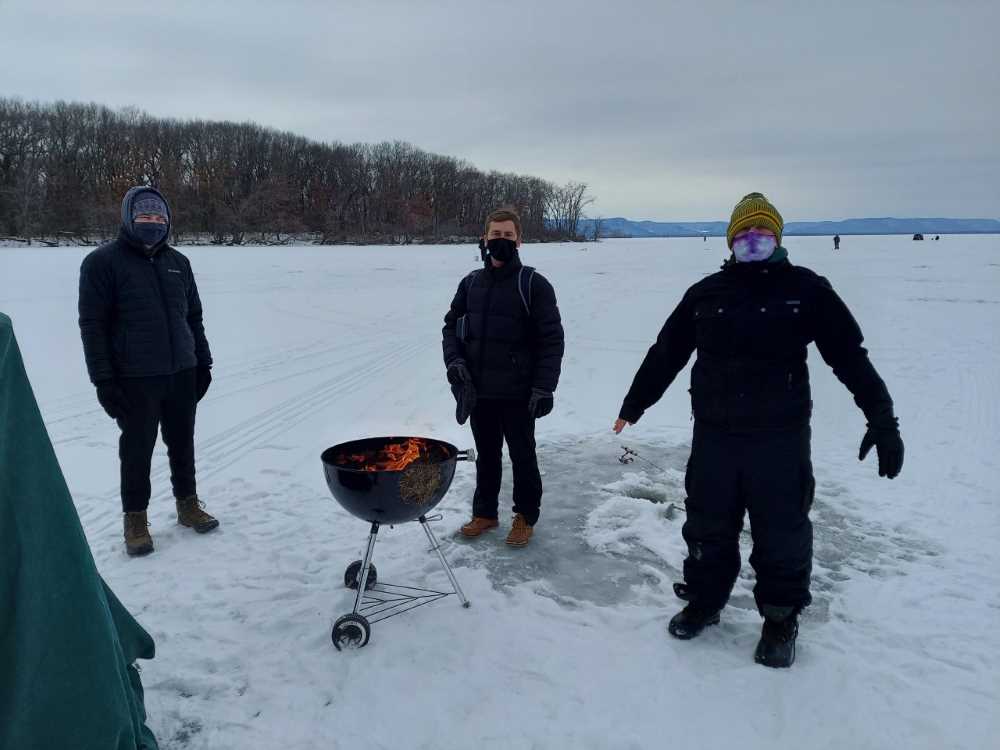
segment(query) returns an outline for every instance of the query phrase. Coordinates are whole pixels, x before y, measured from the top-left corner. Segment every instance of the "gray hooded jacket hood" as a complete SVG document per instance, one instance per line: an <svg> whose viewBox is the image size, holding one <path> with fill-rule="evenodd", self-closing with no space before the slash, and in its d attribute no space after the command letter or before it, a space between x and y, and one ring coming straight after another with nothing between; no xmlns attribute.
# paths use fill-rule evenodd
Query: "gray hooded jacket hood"
<svg viewBox="0 0 1000 750"><path fill-rule="evenodd" d="M133 232L132 221L135 203L139 199L146 194L151 194L163 202L167 216L167 233L162 241L148 251L153 252L166 243L172 228L172 218L169 204L161 193L155 188L148 186L137 186L128 190L122 201L121 208L121 231L129 243L139 248L144 248L143 242Z"/></svg>

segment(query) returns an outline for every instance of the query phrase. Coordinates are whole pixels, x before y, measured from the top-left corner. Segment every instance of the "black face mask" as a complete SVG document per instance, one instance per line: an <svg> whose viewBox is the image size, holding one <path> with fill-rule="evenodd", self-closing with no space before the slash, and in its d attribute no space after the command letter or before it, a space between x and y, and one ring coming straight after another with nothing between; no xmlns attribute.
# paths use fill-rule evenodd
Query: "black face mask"
<svg viewBox="0 0 1000 750"><path fill-rule="evenodd" d="M492 238L487 243L487 250L491 258L501 262L506 263L513 259L517 247L514 241L504 238Z"/></svg>
<svg viewBox="0 0 1000 750"><path fill-rule="evenodd" d="M153 247L166 238L168 231L168 226L164 224L149 222L137 222L133 221L132 226L133 234L148 248Z"/></svg>

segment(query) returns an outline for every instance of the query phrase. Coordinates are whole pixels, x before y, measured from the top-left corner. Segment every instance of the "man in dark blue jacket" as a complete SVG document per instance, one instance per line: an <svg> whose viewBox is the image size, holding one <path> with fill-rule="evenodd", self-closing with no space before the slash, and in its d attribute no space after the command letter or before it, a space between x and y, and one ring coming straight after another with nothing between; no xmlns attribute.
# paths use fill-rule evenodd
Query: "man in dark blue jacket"
<svg viewBox="0 0 1000 750"><path fill-rule="evenodd" d="M535 421L552 411L564 348L563 330L553 287L542 275L522 265L518 253L522 238L520 218L513 210L503 209L492 212L486 221L482 247L484 267L466 276L460 283L446 315L443 331L443 351L448 379L460 397L459 422L464 422L462 411L471 415L471 425L477 451L477 482L473 504L473 517L460 531L470 539L498 526L498 496L501 484L502 445L506 439L513 470L513 524L506 541L515 548L527 545L539 516L543 488L536 455Z"/></svg>
<svg viewBox="0 0 1000 750"><path fill-rule="evenodd" d="M150 465L159 427L167 447L179 523L203 533L218 527L218 521L204 511L196 492L193 436L197 403L210 386L212 360L202 321L202 306L189 260L166 243L170 229L170 210L163 196L154 188L141 186L130 189L122 201L122 224L118 238L99 247L86 257L81 267L79 297L79 322L88 371L102 407L120 426L121 491L126 549L131 556L152 553L153 543L147 528L147 509L151 494Z"/></svg>
<svg viewBox="0 0 1000 750"><path fill-rule="evenodd" d="M811 396L806 361L808 343L815 342L821 356L851 393L869 422L858 457L863 460L872 447L877 449L879 475L893 479L903 467L903 445L889 392L868 357L859 325L826 279L803 267L791 265L780 242L784 222L775 207L761 193L750 193L735 206L726 236L733 255L723 268L692 286L667 320L636 374L613 429L618 433L641 417L662 395L696 350L698 354L690 375L694 434L685 480L687 517L682 531L689 550L684 565L686 607L671 620L668 631L677 638L690 639L718 621L740 570L739 537L745 513L749 514L753 540L750 562L758 575L753 595L765 623L754 659L767 666L788 667L794 661L799 612L811 602L812 527L808 516L815 490L810 451Z"/></svg>

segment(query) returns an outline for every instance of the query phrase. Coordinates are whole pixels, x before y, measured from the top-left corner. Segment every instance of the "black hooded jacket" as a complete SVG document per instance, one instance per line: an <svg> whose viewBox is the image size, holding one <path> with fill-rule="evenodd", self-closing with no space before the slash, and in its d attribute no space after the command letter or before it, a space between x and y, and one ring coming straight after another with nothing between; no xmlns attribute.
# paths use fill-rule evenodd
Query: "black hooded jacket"
<svg viewBox="0 0 1000 750"><path fill-rule="evenodd" d="M814 341L822 357L868 417L893 404L887 388L869 360L859 325L825 278L785 260L773 263L729 263L690 288L664 325L654 345L649 350L625 398L619 417L635 423L663 394L696 349L698 354L691 373L692 416L700 423L733 432L791 428L808 424L812 406L807 363L807 345Z"/></svg>
<svg viewBox="0 0 1000 750"><path fill-rule="evenodd" d="M89 376L94 384L107 379L169 375L198 366L211 366L212 360L202 321L202 307L191 266L186 257L163 242L147 250L131 232L131 205L126 205L134 196L131 190L123 204L123 222L118 238L99 247L85 258L81 267L79 293L79 322Z"/></svg>
<svg viewBox="0 0 1000 750"><path fill-rule="evenodd" d="M461 281L445 319L442 344L445 364L449 365L457 359L465 359L480 399L528 399L533 388L554 393L558 383L564 347L564 334L554 291L550 283L538 272L534 272L529 291L530 317L521 296L517 278L523 266L516 256L501 268L493 268L488 259L483 270L471 273ZM461 342L456 334L456 322L466 315L466 340Z"/></svg>

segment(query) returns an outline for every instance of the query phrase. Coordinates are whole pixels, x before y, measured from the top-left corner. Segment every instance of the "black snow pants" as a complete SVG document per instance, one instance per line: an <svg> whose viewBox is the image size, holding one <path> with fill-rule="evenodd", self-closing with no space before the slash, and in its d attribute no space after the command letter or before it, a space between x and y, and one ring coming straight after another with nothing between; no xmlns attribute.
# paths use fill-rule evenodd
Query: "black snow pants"
<svg viewBox="0 0 1000 750"><path fill-rule="evenodd" d="M494 519L498 517L498 497L501 484L503 443L506 438L513 471L513 512L522 514L529 525L533 525L538 521L542 492L542 483L537 461L535 437L535 419L529 414L526 401L480 399L471 415L471 426L477 451L476 472L477 481L473 504L473 516Z"/></svg>
<svg viewBox="0 0 1000 750"><path fill-rule="evenodd" d="M124 378L119 381L129 404L127 416L117 422L122 431L119 443L119 452L121 463L121 496L123 511L130 512L146 510L151 496L150 470L158 429L162 428L162 437L167 446L174 497L181 498L196 494L194 447L194 432L197 401L195 369L188 369L171 376Z"/></svg>
<svg viewBox="0 0 1000 750"><path fill-rule="evenodd" d="M741 567L739 542L745 510L749 515L753 544L750 562L756 573L754 596L759 610L764 605L806 607L811 601L809 590L812 560L812 526L808 516L815 490L810 454L811 429L807 426L785 431L734 434L715 430L696 423L685 481L687 518L682 530L689 552L684 564L684 576L693 604L719 610L726 604Z"/></svg>

